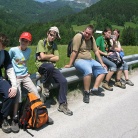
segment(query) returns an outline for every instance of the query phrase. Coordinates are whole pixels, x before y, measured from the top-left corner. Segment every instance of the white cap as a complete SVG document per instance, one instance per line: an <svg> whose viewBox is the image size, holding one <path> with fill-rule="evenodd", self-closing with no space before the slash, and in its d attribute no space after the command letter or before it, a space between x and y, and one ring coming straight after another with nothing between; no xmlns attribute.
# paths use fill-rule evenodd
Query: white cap
<svg viewBox="0 0 138 138"><path fill-rule="evenodd" d="M52 27L48 30L51 31L55 31L57 33L59 40L61 38L59 33L59 29L55 26Z"/></svg>

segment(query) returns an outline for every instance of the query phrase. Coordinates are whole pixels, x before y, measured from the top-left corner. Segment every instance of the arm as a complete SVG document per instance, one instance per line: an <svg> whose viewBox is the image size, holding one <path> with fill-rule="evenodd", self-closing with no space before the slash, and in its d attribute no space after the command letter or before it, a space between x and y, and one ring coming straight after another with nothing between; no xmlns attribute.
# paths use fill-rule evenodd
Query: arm
<svg viewBox="0 0 138 138"><path fill-rule="evenodd" d="M102 66L107 68L105 64L104 64L100 55L99 50L98 50L94 52L96 53L95 54L99 61Z"/></svg>
<svg viewBox="0 0 138 138"><path fill-rule="evenodd" d="M4 63L5 63L4 68L5 66L6 73L11 82L12 87L9 89L9 96L10 98L15 97L15 96L17 92L17 87L16 76L14 70L12 66L11 60L9 55L8 52L5 52L6 57Z"/></svg>
<svg viewBox="0 0 138 138"><path fill-rule="evenodd" d="M54 54L46 54L42 52L40 52L39 60L49 60L47 61L55 62L59 60L59 56L55 56Z"/></svg>
<svg viewBox="0 0 138 138"><path fill-rule="evenodd" d="M72 65L78 53L77 51L73 51L70 57L70 59L69 64L65 65L65 68L70 68Z"/></svg>

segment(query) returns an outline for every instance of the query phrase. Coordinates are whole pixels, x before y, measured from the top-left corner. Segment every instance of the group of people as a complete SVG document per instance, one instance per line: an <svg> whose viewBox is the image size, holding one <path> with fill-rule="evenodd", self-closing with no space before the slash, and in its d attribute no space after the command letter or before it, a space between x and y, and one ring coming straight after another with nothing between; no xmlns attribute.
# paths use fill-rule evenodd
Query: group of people
<svg viewBox="0 0 138 138"><path fill-rule="evenodd" d="M28 73L28 69L26 63L30 56L31 52L30 48L28 48L32 40L32 35L28 32L24 32L20 35L19 40L19 46L14 47L10 48L9 52L4 49L8 44L8 39L6 35L0 33L0 95L2 98L2 107L0 111L0 122L2 130L6 133L14 132L15 133L19 132L18 117L18 113L20 105L22 101L22 95L21 84L29 91L27 92L32 92L39 98L44 102L46 101L41 97L46 97L49 93L51 79L52 79L59 84L59 91L58 100L59 104L58 111L62 112L67 115L71 116L74 113L68 108L67 97L67 90L68 88L67 81L60 71L57 69L56 63L59 59L59 55L58 48L54 40L57 39L61 39L60 35L59 30L55 25L47 31L45 39L39 40L36 51L36 59L35 64L41 77L42 85L42 93L40 94L34 84L30 78L30 74ZM73 65L77 70L83 73L84 90L83 93L83 102L89 103L89 95L99 95L103 94L98 89L103 80L102 87L112 92L113 88L108 84L113 74L116 72L116 81L114 85L124 89L126 84L133 86L134 84L129 80L128 75L128 67L124 60L122 66L118 68L115 63L114 63L107 58L107 55L109 55L113 52L109 51L112 50L119 52L123 51L120 44L119 40L119 30L114 30L113 32L116 37L115 39L111 39L111 29L107 28L103 31L103 35L99 37L95 40L93 36L94 31L94 27L90 24L81 34L79 33L76 34L73 39L73 50L71 54L69 63L64 68L68 68ZM7 75L9 80L3 79L3 73L2 68L4 67L6 75ZM125 77L125 84L124 83L121 82L121 76L123 70ZM95 82L92 89L91 86L91 78L93 75L95 78ZM96 60L92 58L91 49L95 54ZM11 119L11 124L8 119L9 115ZM83 35L83 40L81 43L82 36Z"/></svg>
<svg viewBox="0 0 138 138"><path fill-rule="evenodd" d="M112 33L112 31L109 27L105 28L101 36L100 36L95 40L93 36L94 30L93 24L86 27L86 28L82 33L84 38L82 43L81 40L81 34L79 33L76 34L73 39L73 51L70 57L69 63L64 67L68 68L74 65L75 68L79 71L83 73L83 81L84 85L83 98L83 102L88 103L90 99L89 96L92 95L102 96L104 94L98 89L102 81L103 81L102 87L107 90L112 91L113 91L113 87L109 85L109 82L114 73L116 73L115 83L114 85L121 88L125 89L126 88L125 83L131 86L135 85L129 80L128 73L128 66L124 60L122 64L122 65L118 67L113 61L109 60L108 56L110 56L114 52L118 52L121 58L123 50L118 39L119 39L120 34L119 30L115 29ZM91 77L94 76L95 78L95 82L92 89L91 86ZM91 50L93 51L96 57L92 59ZM121 78L122 74L122 72L124 72L125 78L125 80ZM113 32L114 37L111 37Z"/></svg>

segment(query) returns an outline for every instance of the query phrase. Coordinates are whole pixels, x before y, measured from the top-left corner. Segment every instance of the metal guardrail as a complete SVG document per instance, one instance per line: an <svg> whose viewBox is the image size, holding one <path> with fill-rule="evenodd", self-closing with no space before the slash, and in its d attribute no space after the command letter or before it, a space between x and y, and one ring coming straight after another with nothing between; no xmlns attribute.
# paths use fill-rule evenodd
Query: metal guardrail
<svg viewBox="0 0 138 138"><path fill-rule="evenodd" d="M75 69L75 67L70 67L72 68L63 68L59 69L60 71L65 77L68 83L68 84L82 80L83 78L82 74ZM124 55L123 60L126 61L129 67L130 72L132 69L132 65L138 63L138 54L133 54L135 55L131 55L125 56ZM31 77L31 78L37 87L38 89L39 90L41 86L41 81L40 83L41 78L37 73L36 74L32 74ZM52 82L51 85L51 89L55 88L59 85L54 82Z"/></svg>
<svg viewBox="0 0 138 138"><path fill-rule="evenodd" d="M72 68L63 68L59 69L60 71L65 77L68 83L69 84L74 82L81 81L83 78L82 74L75 69L75 67L70 67ZM123 59L125 61L126 61L129 67L129 71L133 70L132 69L132 65L134 64L138 64L138 54L135 54L133 55L124 56ZM42 86L41 81L41 77L38 72L35 73L30 75L31 78L34 83L37 87L38 91L42 90L41 89L41 84ZM59 85L53 81L51 83L51 89L53 89L57 87Z"/></svg>

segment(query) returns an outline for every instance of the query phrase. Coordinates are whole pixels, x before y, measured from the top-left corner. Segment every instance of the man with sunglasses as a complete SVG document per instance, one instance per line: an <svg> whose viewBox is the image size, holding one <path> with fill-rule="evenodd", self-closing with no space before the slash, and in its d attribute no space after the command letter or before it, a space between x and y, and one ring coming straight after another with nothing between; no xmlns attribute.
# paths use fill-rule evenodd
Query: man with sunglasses
<svg viewBox="0 0 138 138"><path fill-rule="evenodd" d="M106 73L107 73L106 66L103 62L101 58L97 47L96 44L95 40L93 36L94 29L92 25L90 25L86 27L86 29L81 33L83 34L78 33L74 36L73 41L73 52L71 53L70 60L69 64L64 66L67 68L71 67L73 64L77 70L83 73L84 90L83 93L83 102L88 103L89 103L89 95L92 94L101 96L103 95L98 89L98 88L102 81ZM92 74L96 79L94 85L92 89L90 89L91 82L91 78ZM96 55L100 62L100 63L93 59L91 54L91 50L93 50L94 54ZM81 39L83 38L83 40L81 43Z"/></svg>
<svg viewBox="0 0 138 138"><path fill-rule="evenodd" d="M52 26L48 31L46 35L47 35L45 39L38 42L36 53L36 65L38 69L38 71L42 76L42 95L43 97L47 97L49 94L49 88L51 83L51 79L52 79L59 84L59 94L58 98L59 104L58 111L62 112L65 114L70 116L73 115L73 112L68 109L66 94L67 96L67 81L60 71L57 69L56 64L56 63L59 59L59 53L57 47L57 46L54 42L55 39L60 39L59 29L55 26ZM44 98L43 100L45 100Z"/></svg>
<svg viewBox="0 0 138 138"><path fill-rule="evenodd" d="M13 118L15 119L12 121L12 125L11 127L12 131L16 133L17 132L19 131L18 120L18 116L17 114L18 110L18 106L22 101L22 92L24 91L21 91L21 82L23 86L23 87L29 91L27 92L32 92L38 97L40 97L36 87L32 81L28 72L28 68L27 68L26 64L29 59L31 51L29 47L28 49L28 45L31 43L32 39L32 35L28 32L23 32L20 36L19 41L20 45L16 47L12 47L9 51L9 54L12 61L12 65L13 65L16 76L17 84L19 92L18 91L17 97L15 103L15 116Z"/></svg>

